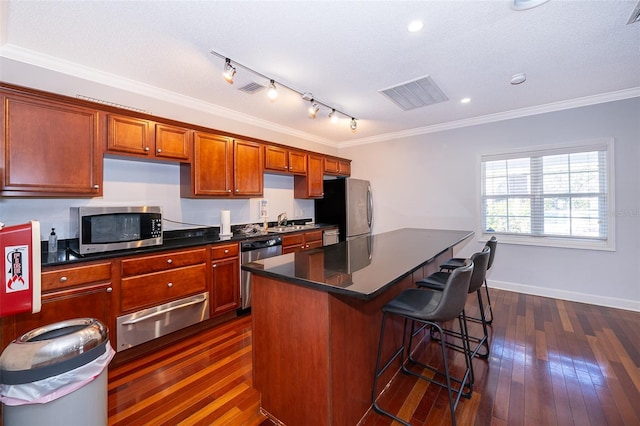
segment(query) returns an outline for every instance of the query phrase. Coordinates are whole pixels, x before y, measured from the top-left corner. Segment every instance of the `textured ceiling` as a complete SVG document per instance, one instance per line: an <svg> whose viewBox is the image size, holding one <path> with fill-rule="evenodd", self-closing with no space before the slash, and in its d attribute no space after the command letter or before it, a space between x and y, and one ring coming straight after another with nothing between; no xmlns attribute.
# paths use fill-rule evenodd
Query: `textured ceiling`
<svg viewBox="0 0 640 426"><path fill-rule="evenodd" d="M312 140L333 145L360 143L407 134L418 134L445 127L485 121L579 104L640 95L640 23L625 24L638 1L573 1L553 0L533 10L513 11L508 0L478 1L372 1L368 2L314 1L10 1L3 5L0 56L68 72L73 70L89 79L134 91L139 87L165 100L172 96L217 108L218 113L308 136ZM299 91L309 91L322 102L358 118L358 132L350 132L346 117L337 124L328 123L326 108L313 121L306 116L306 103L299 95L282 89L276 102L268 101L265 90L252 95L236 90L249 80L265 85L269 82L238 68L236 84L230 85L220 77L225 61L209 53L212 49ZM378 91L429 75L450 100L405 112ZM407 22L417 18L424 20L425 28L416 34L407 32ZM516 86L509 84L512 74L526 72L527 82ZM468 105L458 102L464 97L472 98ZM145 109L145 105L130 106Z"/></svg>

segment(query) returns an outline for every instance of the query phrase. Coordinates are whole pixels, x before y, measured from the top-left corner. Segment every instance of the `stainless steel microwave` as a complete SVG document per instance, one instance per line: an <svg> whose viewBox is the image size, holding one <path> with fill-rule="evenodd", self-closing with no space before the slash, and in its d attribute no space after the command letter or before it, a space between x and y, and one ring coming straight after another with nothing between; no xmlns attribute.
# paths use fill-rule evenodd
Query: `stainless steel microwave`
<svg viewBox="0 0 640 426"><path fill-rule="evenodd" d="M162 208L157 206L119 207L71 207L71 231L76 230L78 239L78 251L80 255L95 253L143 247L161 245L163 241L162 226Z"/></svg>

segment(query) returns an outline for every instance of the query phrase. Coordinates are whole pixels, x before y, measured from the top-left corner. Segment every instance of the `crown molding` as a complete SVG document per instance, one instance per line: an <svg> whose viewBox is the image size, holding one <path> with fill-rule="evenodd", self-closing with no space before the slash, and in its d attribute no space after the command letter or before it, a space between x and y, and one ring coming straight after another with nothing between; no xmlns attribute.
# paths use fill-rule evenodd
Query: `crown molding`
<svg viewBox="0 0 640 426"><path fill-rule="evenodd" d="M342 142L338 145L341 148L387 141L455 129L524 117L576 108L632 98L640 97L640 87L636 87L627 89L568 100L503 112L497 113L444 123L378 135L371 137Z"/></svg>
<svg viewBox="0 0 640 426"><path fill-rule="evenodd" d="M127 91L159 100L204 112L264 129L273 131L325 145L337 148L337 144L328 140L290 127L284 126L246 114L187 96L144 83L119 76L75 63L9 44L0 46L0 57L1 57L54 71L64 74Z"/></svg>

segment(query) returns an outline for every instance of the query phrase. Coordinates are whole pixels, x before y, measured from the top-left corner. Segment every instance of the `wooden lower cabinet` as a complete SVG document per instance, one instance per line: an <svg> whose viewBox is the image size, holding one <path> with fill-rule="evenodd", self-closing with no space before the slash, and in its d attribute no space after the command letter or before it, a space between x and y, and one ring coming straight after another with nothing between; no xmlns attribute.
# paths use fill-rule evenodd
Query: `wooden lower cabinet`
<svg viewBox="0 0 640 426"><path fill-rule="evenodd" d="M283 254L313 249L318 248L323 246L323 230L316 230L318 231L313 231L284 235L283 237L283 246L282 250Z"/></svg>
<svg viewBox="0 0 640 426"><path fill-rule="evenodd" d="M240 270L239 247L237 243L232 244L218 245L211 248L212 258L212 276L210 312L212 317L237 309L240 305Z"/></svg>

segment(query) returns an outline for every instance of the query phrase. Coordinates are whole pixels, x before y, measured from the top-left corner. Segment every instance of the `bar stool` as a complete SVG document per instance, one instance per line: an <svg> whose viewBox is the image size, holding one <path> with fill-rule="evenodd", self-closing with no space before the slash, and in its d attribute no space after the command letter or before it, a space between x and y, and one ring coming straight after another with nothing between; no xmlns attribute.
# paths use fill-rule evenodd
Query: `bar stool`
<svg viewBox="0 0 640 426"><path fill-rule="evenodd" d="M468 340L477 344L470 353L471 360L477 356L483 359L487 359L489 355L490 351L488 336L487 322L485 318L485 310L483 304L482 295L480 290L485 280L486 273L491 252L490 246L485 245L483 251L478 253L473 254L467 262L473 262L474 266L473 272L470 281L469 294L476 293L477 295L480 314L480 318L483 330L483 337L477 337L468 335ZM447 284L451 272L438 271L415 283L419 288L426 288L437 291L442 291ZM462 333L448 329L444 329L445 334L461 339L463 338ZM458 345L447 341L447 346L451 347L458 350L464 350L464 346ZM481 353L479 351L483 346L486 350ZM431 338L435 338L432 328ZM469 318L465 314L464 319ZM442 333L439 339L443 339Z"/></svg>
<svg viewBox="0 0 640 426"><path fill-rule="evenodd" d="M441 265L440 266L440 270L450 271L465 264L466 259L462 258L451 258ZM487 301L487 311L485 311L485 320L486 324L491 325L493 321L493 315L488 287L485 278L484 285ZM491 249L487 271L490 270L494 260L497 246L497 240L495 236L493 236L486 242L485 246ZM473 317L467 317L468 320L476 322L481 322L481 318Z"/></svg>
<svg viewBox="0 0 640 426"><path fill-rule="evenodd" d="M412 425L380 407L376 400L377 383L379 378L393 362L400 356L401 367L403 372L446 388L448 393L449 402L452 424L456 426L455 411L461 396L470 397L472 391L470 350L468 341L464 338L466 329L463 313L474 265L470 264L457 268L451 273L443 290L439 291L416 288L407 289L383 306L383 316L377 355L372 394L373 407L376 412L386 415L407 426ZM448 364L446 346L443 339L440 340L444 367L444 372L414 360L409 356L407 360L435 373L433 378L408 370L404 357L407 332L407 322L411 321L412 325L409 339L408 352L410 352L416 322L422 324L422 327L435 327L443 336L443 330L440 324L457 318L463 337L463 344L468 349L464 352L466 369L461 379L451 377ZM379 371L384 337L385 323L390 314L404 318L402 346L394 353L389 361ZM444 376L445 382L440 381L435 379L435 375ZM468 393L464 392L465 388L469 389ZM452 383L458 384L455 388Z"/></svg>

